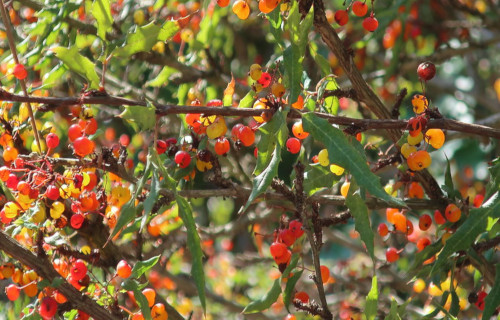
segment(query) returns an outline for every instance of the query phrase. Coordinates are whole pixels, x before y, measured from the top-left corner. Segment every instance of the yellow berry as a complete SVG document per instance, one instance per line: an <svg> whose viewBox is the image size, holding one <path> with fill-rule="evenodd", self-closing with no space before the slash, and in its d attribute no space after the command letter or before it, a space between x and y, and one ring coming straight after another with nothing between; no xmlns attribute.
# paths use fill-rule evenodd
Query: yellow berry
<svg viewBox="0 0 500 320"><path fill-rule="evenodd" d="M250 67L249 75L254 81L258 81L261 77L262 73L262 67L258 64L252 64Z"/></svg>
<svg viewBox="0 0 500 320"><path fill-rule="evenodd" d="M340 189L341 194L343 197L347 197L348 192L350 187L350 182L346 181L342 184L341 189L341 191Z"/></svg>
<svg viewBox="0 0 500 320"><path fill-rule="evenodd" d="M344 168L334 164L331 164L330 167L330 171L336 175L340 176L341 175L343 174L345 170Z"/></svg>
<svg viewBox="0 0 500 320"><path fill-rule="evenodd" d="M407 140L410 145L416 145L422 141L423 140L423 136L422 132L418 132L420 133L414 137L410 135L408 135Z"/></svg>
<svg viewBox="0 0 500 320"><path fill-rule="evenodd" d="M440 129L428 129L425 134L425 141L430 144L433 148L438 149L442 147L445 141L445 137L444 132Z"/></svg>
<svg viewBox="0 0 500 320"><path fill-rule="evenodd" d="M325 167L329 165L330 163L329 159L328 150L326 149L322 149L318 154L318 161L320 164L320 165Z"/></svg>
<svg viewBox="0 0 500 320"><path fill-rule="evenodd" d="M417 149L416 147L411 145L407 143L406 143L402 145L401 150L401 154L406 158L407 158L413 153L417 151Z"/></svg>

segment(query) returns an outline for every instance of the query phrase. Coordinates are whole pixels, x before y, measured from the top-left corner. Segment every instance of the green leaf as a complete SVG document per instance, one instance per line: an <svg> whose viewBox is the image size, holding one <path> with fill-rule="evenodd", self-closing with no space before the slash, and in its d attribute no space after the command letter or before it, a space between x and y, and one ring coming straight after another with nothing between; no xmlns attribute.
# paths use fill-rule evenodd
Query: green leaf
<svg viewBox="0 0 500 320"><path fill-rule="evenodd" d="M255 91L251 90L240 100L238 108L247 108L251 107L254 101Z"/></svg>
<svg viewBox="0 0 500 320"><path fill-rule="evenodd" d="M146 86L155 87L159 87L166 86L169 82L169 78L172 74L176 72L177 70L171 67L165 66L157 76L153 79L145 83Z"/></svg>
<svg viewBox="0 0 500 320"><path fill-rule="evenodd" d="M401 318L398 313L398 304L393 298L391 301L391 305L389 313L384 319L385 320L401 320Z"/></svg>
<svg viewBox="0 0 500 320"><path fill-rule="evenodd" d="M157 262L159 261L160 255L158 255L144 261L138 261L134 266L132 270L132 277L134 278L138 278L140 277L146 272L156 265Z"/></svg>
<svg viewBox="0 0 500 320"><path fill-rule="evenodd" d="M460 193L454 189L451 173L450 163L448 158L446 158L447 162L447 165L445 173L445 185L441 187L443 188L443 189L447 194L449 198L458 198L460 197Z"/></svg>
<svg viewBox="0 0 500 320"><path fill-rule="evenodd" d="M159 41L164 41L168 40L176 34L179 30L179 25L177 21L171 20L167 20L161 27L161 28L158 34L157 39Z"/></svg>
<svg viewBox="0 0 500 320"><path fill-rule="evenodd" d="M277 144L282 146L285 144L283 136L285 139L288 133L288 129L286 125L286 119L284 114L280 112L276 112L271 120L259 128L260 134L260 139L257 145L258 150L258 154L256 166L253 173L254 175L258 175L267 167L270 162L272 158L273 152Z"/></svg>
<svg viewBox="0 0 500 320"><path fill-rule="evenodd" d="M296 284L300 278L303 272L303 270L301 270L288 279L286 285L285 289L283 293L283 302L287 310L289 311L289 305L294 295L294 289Z"/></svg>
<svg viewBox="0 0 500 320"><path fill-rule="evenodd" d="M149 193L144 202L144 215L149 215L151 212L155 202L158 200L159 193L160 189L160 185L159 178L157 170L153 169L153 173L152 177L150 190Z"/></svg>
<svg viewBox="0 0 500 320"><path fill-rule="evenodd" d="M281 26L282 24L282 17L279 6L273 10L273 11L266 15L270 23L270 29L271 33L274 37L275 40L282 48L283 44L283 39Z"/></svg>
<svg viewBox="0 0 500 320"><path fill-rule="evenodd" d="M281 278L285 278L289 276L290 272L297 266L300 255L297 253L293 253L295 254L292 254L291 260L290 262L283 272L281 276Z"/></svg>
<svg viewBox="0 0 500 320"><path fill-rule="evenodd" d="M156 112L155 114L156 109L151 103L146 107L142 106L138 106L128 105L124 106L124 111L117 116L134 123L138 125L140 131L148 130L154 128L156 121Z"/></svg>
<svg viewBox="0 0 500 320"><path fill-rule="evenodd" d="M244 308L243 313L254 313L259 312L268 308L275 302L276 302L281 292L280 280L279 278L274 281L272 288L260 299L252 301L251 303Z"/></svg>
<svg viewBox="0 0 500 320"><path fill-rule="evenodd" d="M283 54L283 58L285 70L286 87L290 90L289 101L292 102L296 102L301 91L302 64L303 56L301 56L300 51L298 45L292 44L287 47Z"/></svg>
<svg viewBox="0 0 500 320"><path fill-rule="evenodd" d="M111 29L113 22L109 0L94 0L92 7L92 14L96 20L97 24L97 34L101 39L106 40L106 33Z"/></svg>
<svg viewBox="0 0 500 320"><path fill-rule="evenodd" d="M139 306L143 315L146 320L152 320L151 314L149 306L147 299L142 292L138 282L134 280L130 279L128 279L122 283L122 288L126 290L131 291L133 292L137 303Z"/></svg>
<svg viewBox="0 0 500 320"><path fill-rule="evenodd" d="M440 304L430 313L425 316L424 319L434 319L435 317L439 312L445 309L441 307L446 303L449 295L449 291L447 291L443 293Z"/></svg>
<svg viewBox="0 0 500 320"><path fill-rule="evenodd" d="M299 27L299 31L298 40L296 43L299 47L300 53L302 56L305 54L305 50L306 46L309 41L309 40L308 36L312 26L314 17L312 5L309 12L306 16L300 23Z"/></svg>
<svg viewBox="0 0 500 320"><path fill-rule="evenodd" d="M449 311L450 314L454 316L457 316L460 310L459 299L459 298L454 288L452 288L451 293L451 305ZM452 285L451 287L453 287Z"/></svg>
<svg viewBox="0 0 500 320"><path fill-rule="evenodd" d="M310 51L311 55L315 61L319 68L323 77L325 77L331 74L331 67L329 61L319 53L317 51L317 45L311 42L310 47Z"/></svg>
<svg viewBox="0 0 500 320"><path fill-rule="evenodd" d="M188 248L192 258L191 274L196 285L201 305L205 314L206 312L205 278L203 267L203 253L201 247L200 238L198 234L192 211L190 205L183 197L176 195L176 200L179 212L179 216L182 220L186 228L188 237L187 242Z"/></svg>
<svg viewBox="0 0 500 320"><path fill-rule="evenodd" d="M160 33L161 27L152 22L144 26L138 27L133 33L129 33L127 37L126 43L123 47L119 47L114 50L116 56L123 58L128 57L138 52L146 52L151 50L154 45L157 41Z"/></svg>
<svg viewBox="0 0 500 320"><path fill-rule="evenodd" d="M423 262L427 260L433 256L441 250L442 246L441 241L437 241L429 245L423 250L415 255L415 259L410 269L410 272L414 273L421 270Z"/></svg>
<svg viewBox="0 0 500 320"><path fill-rule="evenodd" d="M299 11L298 1L293 1L292 5L289 11L288 17L286 21L286 26L290 32L290 36L292 43L296 44L299 42L299 38L300 34L299 31L300 17L301 15Z"/></svg>
<svg viewBox="0 0 500 320"><path fill-rule="evenodd" d="M278 168L281 158L281 148L279 144L276 144L271 160L269 164L265 170L264 170L254 179L253 186L251 193L244 207L240 208L239 214L242 214L250 205L261 193L265 192L268 187L271 183L274 177L276 177L278 173Z"/></svg>
<svg viewBox="0 0 500 320"><path fill-rule="evenodd" d="M304 190L309 196L315 193L324 188L330 188L340 180L340 176L334 175L327 167L323 167L319 165L309 165L304 174L305 175L303 185Z"/></svg>
<svg viewBox="0 0 500 320"><path fill-rule="evenodd" d="M490 198L481 208L471 209L468 217L456 231L447 241L431 271L431 275L435 274L447 261L450 255L461 250L467 250L481 233L485 232L488 224L488 217L496 218L500 217L500 190L495 195Z"/></svg>
<svg viewBox="0 0 500 320"><path fill-rule="evenodd" d="M69 48L62 47L57 47L52 49L56 56L58 58L71 70L81 75L87 79L90 83L90 88L94 89L98 89L100 80L95 70L95 64L86 57L80 54L76 46Z"/></svg>
<svg viewBox="0 0 500 320"><path fill-rule="evenodd" d="M372 286L370 291L367 296L365 307L364 317L363 318L368 320L372 320L376 318L378 307L377 309L378 301L378 291L377 278L375 275L372 279Z"/></svg>
<svg viewBox="0 0 500 320"><path fill-rule="evenodd" d="M487 186L485 195L485 199L487 199L492 195L499 190L500 190L500 157L498 158L497 158L491 162L492 166L490 168L489 166L490 178L491 176L490 181Z"/></svg>
<svg viewBox="0 0 500 320"><path fill-rule="evenodd" d="M365 244L368 252L373 261L375 260L374 251L374 233L371 226L370 222L368 209L365 203L358 193L354 194L353 182L352 182L345 202L350 211L354 218L355 225L355 229L360 235L361 239Z"/></svg>
<svg viewBox="0 0 500 320"><path fill-rule="evenodd" d="M491 318L493 314L500 304L500 264L496 264L496 271L494 284L484 301L485 305L483 312L482 320L487 320Z"/></svg>
<svg viewBox="0 0 500 320"><path fill-rule="evenodd" d="M303 122L304 130L310 133L315 140L320 141L325 144L328 150L330 162L341 166L347 169L356 180L359 186L365 188L372 196L377 197L391 204L406 207L404 202L387 194L381 185L379 178L372 172L366 163L365 157L358 152L355 147L351 145L342 131L329 124L327 120L318 117L312 113L303 114Z"/></svg>

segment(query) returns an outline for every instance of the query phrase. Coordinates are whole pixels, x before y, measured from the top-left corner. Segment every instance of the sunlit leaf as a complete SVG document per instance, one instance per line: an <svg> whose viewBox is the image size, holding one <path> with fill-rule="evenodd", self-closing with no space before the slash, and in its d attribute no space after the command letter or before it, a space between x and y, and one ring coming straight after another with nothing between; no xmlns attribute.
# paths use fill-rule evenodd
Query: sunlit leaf
<svg viewBox="0 0 500 320"><path fill-rule="evenodd" d="M52 50L59 59L71 70L83 76L89 81L90 87L94 89L98 89L100 80L95 70L95 64L90 60L86 57L80 54L76 46L72 46L71 48L59 47L53 48Z"/></svg>

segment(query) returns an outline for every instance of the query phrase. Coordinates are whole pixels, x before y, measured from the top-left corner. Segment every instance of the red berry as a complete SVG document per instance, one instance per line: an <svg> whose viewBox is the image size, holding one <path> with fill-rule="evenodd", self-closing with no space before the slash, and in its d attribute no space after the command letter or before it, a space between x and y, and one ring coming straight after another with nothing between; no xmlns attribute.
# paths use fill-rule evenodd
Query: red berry
<svg viewBox="0 0 500 320"><path fill-rule="evenodd" d="M380 223L378 227L378 232L381 237L385 237L389 232L387 225L384 223Z"/></svg>
<svg viewBox="0 0 500 320"><path fill-rule="evenodd" d="M475 208L479 208L482 204L484 200L484 195L480 194L477 194L474 198L473 203L473 205Z"/></svg>
<svg viewBox="0 0 500 320"><path fill-rule="evenodd" d="M231 132L231 138L233 141L237 141L238 139L239 134L240 130L244 125L240 123L237 124L232 127Z"/></svg>
<svg viewBox="0 0 500 320"><path fill-rule="evenodd" d="M14 284L9 284L5 289L5 290L7 297L10 301L14 301L17 300L20 294L20 289Z"/></svg>
<svg viewBox="0 0 500 320"><path fill-rule="evenodd" d="M432 224L432 219L430 215L426 214L423 214L419 219L419 226L420 230L425 231L429 229Z"/></svg>
<svg viewBox="0 0 500 320"><path fill-rule="evenodd" d="M168 147L170 147L172 145L176 145L177 143L177 139L175 138L169 138L164 141L166 142Z"/></svg>
<svg viewBox="0 0 500 320"><path fill-rule="evenodd" d="M166 152L168 146L166 142L163 140L158 140L156 144L156 149L158 154L162 154Z"/></svg>
<svg viewBox="0 0 500 320"><path fill-rule="evenodd" d="M362 24L364 29L370 32L371 32L375 31L378 27L378 21L374 16L370 16L366 18L365 18Z"/></svg>
<svg viewBox="0 0 500 320"><path fill-rule="evenodd" d="M285 244L278 242L273 242L270 247L270 252L271 254L274 258L279 257L280 257L286 253L287 248Z"/></svg>
<svg viewBox="0 0 500 320"><path fill-rule="evenodd" d="M266 72L262 72L262 74L260 78L257 82L263 86L265 88L269 86L271 82L272 78L270 74Z"/></svg>
<svg viewBox="0 0 500 320"><path fill-rule="evenodd" d="M386 260L391 263L392 263L398 260L399 258L399 254L398 250L392 247L391 247L387 249L386 254Z"/></svg>
<svg viewBox="0 0 500 320"><path fill-rule="evenodd" d="M207 106L214 107L221 107L223 104L222 100L218 99L214 99L207 102Z"/></svg>
<svg viewBox="0 0 500 320"><path fill-rule="evenodd" d="M73 144L74 151L77 156L84 157L94 152L95 147L95 143L91 140L84 136L81 136L74 141Z"/></svg>
<svg viewBox="0 0 500 320"><path fill-rule="evenodd" d="M301 143L299 139L295 138L289 138L286 143L287 150L291 153L294 154L298 154L296 153L300 152L301 147Z"/></svg>
<svg viewBox="0 0 500 320"><path fill-rule="evenodd" d="M227 153L229 151L230 147L230 145L228 139L224 137L221 137L216 140L214 148L216 153L219 155L223 155Z"/></svg>
<svg viewBox="0 0 500 320"><path fill-rule="evenodd" d="M20 64L16 64L16 65L13 70L13 74L17 79L21 80L26 78L27 76L27 72L24 66L25 65Z"/></svg>
<svg viewBox="0 0 500 320"><path fill-rule="evenodd" d="M442 214L439 210L435 210L434 215L434 221L439 225L444 224L446 221Z"/></svg>
<svg viewBox="0 0 500 320"><path fill-rule="evenodd" d="M51 297L46 297L42 299L39 309L39 312L40 316L44 319L52 319L55 315L57 311L58 305L55 299Z"/></svg>
<svg viewBox="0 0 500 320"><path fill-rule="evenodd" d="M280 230L279 237L283 243L287 246L292 246L296 239L294 236L294 235L291 230L287 229Z"/></svg>
<svg viewBox="0 0 500 320"><path fill-rule="evenodd" d="M78 259L71 265L70 272L72 279L77 282L78 281L84 278L87 274L87 267L84 261L80 259Z"/></svg>
<svg viewBox="0 0 500 320"><path fill-rule="evenodd" d="M82 127L78 124L74 124L70 126L68 130L68 139L72 142L83 135L83 131Z"/></svg>
<svg viewBox="0 0 500 320"><path fill-rule="evenodd" d="M327 283L330 277L330 271L328 267L323 265L320 266L320 267L322 283Z"/></svg>
<svg viewBox="0 0 500 320"><path fill-rule="evenodd" d="M368 6L366 3L359 1L355 1L352 6L353 13L357 16L361 17L365 16L368 10Z"/></svg>
<svg viewBox="0 0 500 320"><path fill-rule="evenodd" d="M294 220L289 223L289 229L292 233L293 235L296 239L300 237L304 234L304 230L302 229L303 223L298 220Z"/></svg>
<svg viewBox="0 0 500 320"><path fill-rule="evenodd" d="M7 187L13 190L16 190L17 188L18 182L19 184L19 180L18 178L15 174L11 173L11 175L10 173L6 182Z"/></svg>
<svg viewBox="0 0 500 320"><path fill-rule="evenodd" d="M174 159L175 163L179 165L180 168L184 168L188 167L191 162L191 157L189 153L185 151L178 151L175 155Z"/></svg>
<svg viewBox="0 0 500 320"><path fill-rule="evenodd" d="M341 26L346 25L349 19L347 11L343 10L339 10L335 12L334 18L337 23Z"/></svg>
<svg viewBox="0 0 500 320"><path fill-rule="evenodd" d="M124 260L120 260L117 266L117 270L116 272L118 276L125 279L131 276L132 272L132 268L128 263L128 262Z"/></svg>
<svg viewBox="0 0 500 320"><path fill-rule="evenodd" d="M48 186L45 192L45 196L49 199L55 201L58 199L59 199L60 193L59 188L53 185L49 185L51 186Z"/></svg>
<svg viewBox="0 0 500 320"><path fill-rule="evenodd" d="M49 133L46 138L46 143L48 148L52 149L56 148L59 144L59 137L54 133Z"/></svg>
<svg viewBox="0 0 500 320"><path fill-rule="evenodd" d="M425 249L425 247L426 247L431 244L430 238L424 237L418 240L416 245L419 252Z"/></svg>
<svg viewBox="0 0 500 320"><path fill-rule="evenodd" d="M309 296L306 292L302 291L300 291L296 293L294 297L294 300L298 300L302 302L303 304L307 304L309 301Z"/></svg>
<svg viewBox="0 0 500 320"><path fill-rule="evenodd" d="M130 141L130 137L126 134L122 134L119 139L120 144L126 147L129 145Z"/></svg>
<svg viewBox="0 0 500 320"><path fill-rule="evenodd" d="M291 255L292 255L290 250L287 249L283 255L278 257L274 257L275 262L279 265L286 264L290 261Z"/></svg>
<svg viewBox="0 0 500 320"><path fill-rule="evenodd" d="M248 126L245 126L241 127L238 133L238 138L241 142L243 145L247 147L252 145L254 143L255 139L255 134L253 130L249 127Z"/></svg>
<svg viewBox="0 0 500 320"><path fill-rule="evenodd" d="M419 65L417 69L417 73L420 79L424 81L426 81L430 80L435 76L436 70L435 66L433 63L429 62L424 62Z"/></svg>
<svg viewBox="0 0 500 320"><path fill-rule="evenodd" d="M82 214L78 213L72 215L70 221L71 227L75 229L80 229L85 219L85 218Z"/></svg>

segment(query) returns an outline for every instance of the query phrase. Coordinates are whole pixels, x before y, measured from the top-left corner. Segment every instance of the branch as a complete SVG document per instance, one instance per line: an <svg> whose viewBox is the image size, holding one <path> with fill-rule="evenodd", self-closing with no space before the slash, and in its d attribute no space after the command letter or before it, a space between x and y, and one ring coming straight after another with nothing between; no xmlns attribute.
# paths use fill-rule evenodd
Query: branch
<svg viewBox="0 0 500 320"><path fill-rule="evenodd" d="M116 96L108 95L101 96L93 95L78 97L47 97L25 96L10 93L0 88L0 101L21 102L27 102L43 104L37 111L42 112L51 111L60 107L78 104L99 104L111 106L120 106L124 105L141 106L148 106L145 101L134 100ZM248 117L258 116L265 112L274 112L272 110L226 107L188 106L170 104L152 103L157 109L158 116L164 116L172 114L200 113L207 115L214 115ZM391 115L386 119L359 119L341 116L337 116L319 112L315 112L316 115L327 120L333 124L348 126L356 126L366 130L370 130L383 129L391 131L398 131L406 129L408 125L408 121L402 120L391 119ZM500 129L492 128L487 126L476 124L470 124L450 119L443 118L430 120L427 125L428 128L437 128L471 134L500 139ZM289 116L290 118L295 119L301 118L304 112L293 109Z"/></svg>
<svg viewBox="0 0 500 320"><path fill-rule="evenodd" d="M44 279L52 282L56 279L62 279L63 281L57 288L68 300L74 308L85 312L95 319L103 319L118 320L123 318L111 313L102 306L98 304L88 296L77 290L64 279L59 274L53 267L51 263L44 257L38 256L20 245L9 236L2 231L0 231L0 249L10 255L23 264L31 268Z"/></svg>

